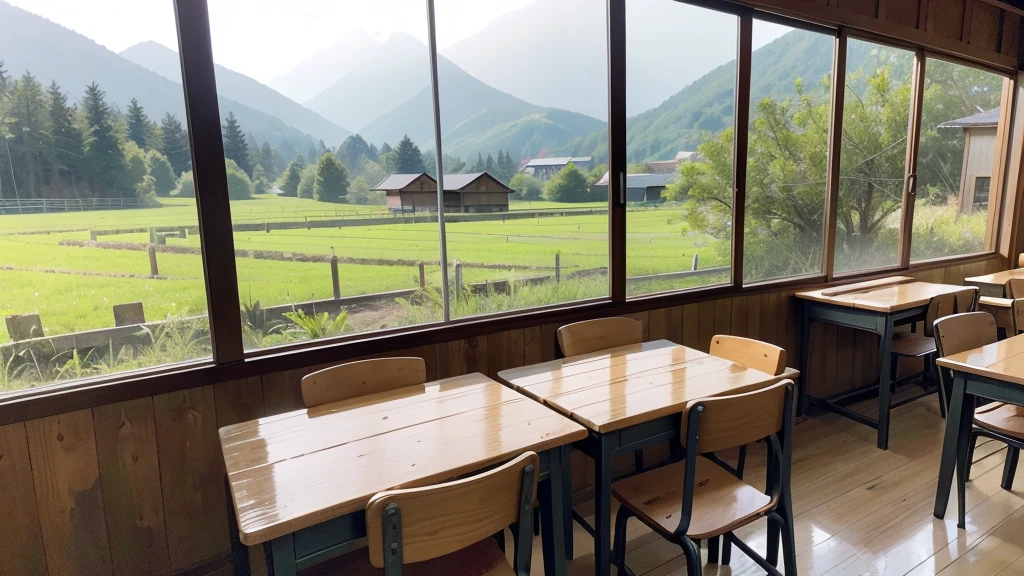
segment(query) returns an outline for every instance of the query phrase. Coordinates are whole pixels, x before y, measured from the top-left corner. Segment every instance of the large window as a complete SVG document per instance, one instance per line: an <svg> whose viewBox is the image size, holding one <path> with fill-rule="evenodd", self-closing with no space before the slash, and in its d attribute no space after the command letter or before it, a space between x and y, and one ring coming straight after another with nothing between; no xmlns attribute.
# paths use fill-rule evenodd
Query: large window
<svg viewBox="0 0 1024 576"><path fill-rule="evenodd" d="M568 302L608 295L608 251L607 132L608 94L605 7L600 3L542 0L508 11L500 10L501 3L436 0L440 118L450 309L453 318ZM414 135L414 139L428 154L431 169L434 164L434 133L430 130ZM467 30L467 26L480 26L478 33Z"/></svg>
<svg viewBox="0 0 1024 576"><path fill-rule="evenodd" d="M1001 119L1000 100L1005 80L996 74L930 57L926 62L920 142L917 164L917 179L911 252L911 260L918 260L975 253L992 248L995 239L991 233L999 203L989 201L989 185L998 165L1003 159L998 155L997 130Z"/></svg>
<svg viewBox="0 0 1024 576"><path fill-rule="evenodd" d="M781 30L783 35L752 52L751 85L745 204L743 275L745 283L817 273L821 272L828 157L831 83L834 37L821 33L785 27L754 20L753 38Z"/></svg>
<svg viewBox="0 0 1024 576"><path fill-rule="evenodd" d="M211 27L234 236L244 344L249 349L442 320L440 260L434 163L428 144L433 136L426 12L420 0L400 0L359 7L346 3L328 4L307 0L278 4L275 10L252 11L245 28L238 28L238 11L229 4L210 3Z"/></svg>
<svg viewBox="0 0 1024 576"><path fill-rule="evenodd" d="M627 173L624 184L627 207L627 292L634 295L720 284L730 282L733 174L734 111L738 20L737 16L668 0L627 3Z"/></svg>
<svg viewBox="0 0 1024 576"><path fill-rule="evenodd" d="M837 273L899 265L898 250L905 177L906 155L909 123L911 84L914 66L914 54L908 51L850 38L847 50L839 193L837 211L835 269Z"/></svg>
<svg viewBox="0 0 1024 576"><path fill-rule="evenodd" d="M87 11L58 9L58 5L19 1L0 4L0 315L0 393L47 384L205 358L212 354L194 189L190 186L191 152L186 129L180 67L173 60L158 71L145 59L176 44L173 8L169 2L105 19L93 15L115 9L112 2L91 2Z"/></svg>

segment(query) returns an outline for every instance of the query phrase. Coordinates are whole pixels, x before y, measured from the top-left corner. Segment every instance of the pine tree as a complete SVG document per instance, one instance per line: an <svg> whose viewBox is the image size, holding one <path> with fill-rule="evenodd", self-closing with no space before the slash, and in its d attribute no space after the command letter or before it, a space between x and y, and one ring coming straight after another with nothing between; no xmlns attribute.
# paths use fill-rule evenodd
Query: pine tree
<svg viewBox="0 0 1024 576"><path fill-rule="evenodd" d="M229 112L225 123L222 127L223 133L224 152L226 158L235 162L241 171L248 175L252 173L252 167L250 163L249 152L249 147L244 134L233 112Z"/></svg>
<svg viewBox="0 0 1024 576"><path fill-rule="evenodd" d="M484 166L484 170L490 174L493 175L495 171L496 167L495 161L492 155L489 153Z"/></svg>
<svg viewBox="0 0 1024 576"><path fill-rule="evenodd" d="M283 192L283 196L296 197L298 194L298 187L301 180L303 166L298 159L290 163L282 175L278 185Z"/></svg>
<svg viewBox="0 0 1024 576"><path fill-rule="evenodd" d="M80 196L79 188L83 183L83 160L85 153L82 134L74 122L74 111L67 103L67 97L56 82L52 82L47 91L49 103L47 129L50 135L53 149L53 158L57 177L68 185L74 192L76 196Z"/></svg>
<svg viewBox="0 0 1024 576"><path fill-rule="evenodd" d="M394 150L395 154L394 168L396 173L409 174L423 173L425 170L421 150L416 146L406 134Z"/></svg>
<svg viewBox="0 0 1024 576"><path fill-rule="evenodd" d="M313 199L324 202L341 202L348 193L349 184L347 168L330 152L325 152L320 158L316 167L316 176L314 184Z"/></svg>
<svg viewBox="0 0 1024 576"><path fill-rule="evenodd" d="M167 113L161 121L161 129L163 136L161 151L167 158L171 165L175 175L180 176L182 173L192 171L191 151L188 137L181 123L174 115Z"/></svg>
<svg viewBox="0 0 1024 576"><path fill-rule="evenodd" d="M141 148L145 148L147 143L150 130L150 126L149 119L142 107L134 97L130 102L127 113L128 136L129 140L133 141Z"/></svg>
<svg viewBox="0 0 1024 576"><path fill-rule="evenodd" d="M380 157L392 151L392 147L386 142L385 141L379 150L378 157Z"/></svg>
<svg viewBox="0 0 1024 576"><path fill-rule="evenodd" d="M273 150L268 142L266 140L260 148L259 161L259 165L263 167L267 179L272 180L277 177L278 173L275 164L274 150Z"/></svg>
<svg viewBox="0 0 1024 576"><path fill-rule="evenodd" d="M52 163L51 156L52 147L45 122L46 116L46 102L42 86L30 73L26 72L15 84L10 99L10 129L11 138L9 143L15 175L21 197L47 197L46 185Z"/></svg>
<svg viewBox="0 0 1024 576"><path fill-rule="evenodd" d="M94 192L101 197L116 197L133 196L137 193L129 184L127 163L113 126L113 112L105 101L105 94L95 82L87 86L83 106L89 131L86 141L86 158L88 165L88 172Z"/></svg>
<svg viewBox="0 0 1024 576"><path fill-rule="evenodd" d="M485 171L485 163L481 154L478 151L478 159L469 173L477 173Z"/></svg>
<svg viewBox="0 0 1024 576"><path fill-rule="evenodd" d="M507 185L509 184L516 173L517 166L512 160L509 152L506 150L503 155L500 151L497 162L496 173L496 178Z"/></svg>

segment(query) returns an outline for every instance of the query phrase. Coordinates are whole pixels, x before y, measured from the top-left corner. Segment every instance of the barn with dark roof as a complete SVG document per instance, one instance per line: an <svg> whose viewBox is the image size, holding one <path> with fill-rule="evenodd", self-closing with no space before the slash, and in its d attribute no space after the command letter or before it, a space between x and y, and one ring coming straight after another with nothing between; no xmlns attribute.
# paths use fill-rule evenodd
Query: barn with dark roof
<svg viewBox="0 0 1024 576"><path fill-rule="evenodd" d="M509 195L514 191L486 172L467 174L453 174L444 176L444 207L446 213L466 213L503 212L509 209ZM393 212L437 212L437 181L425 172L418 174L397 174L388 176L372 190L385 192L389 210Z"/></svg>

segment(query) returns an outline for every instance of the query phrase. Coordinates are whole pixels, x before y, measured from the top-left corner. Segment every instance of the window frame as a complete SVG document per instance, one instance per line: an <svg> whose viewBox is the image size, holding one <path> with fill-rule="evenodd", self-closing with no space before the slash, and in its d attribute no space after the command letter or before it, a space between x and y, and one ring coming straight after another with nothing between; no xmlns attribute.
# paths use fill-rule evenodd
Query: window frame
<svg viewBox="0 0 1024 576"><path fill-rule="evenodd" d="M207 0L174 0L187 120L193 160L201 243L213 349L212 358L42 386L0 395L0 425L108 403L264 374L485 335L496 332L573 321L609 314L626 314L733 296L795 290L831 283L933 269L953 263L968 264L1002 257L999 246L1021 234L1014 230L1004 231L1005 210L1020 198L1007 199L1011 163L1011 131L1016 112L1017 77L1007 71L844 26L823 26L721 0L674 0L739 16L737 103L734 126L748 126L752 24L754 18L835 35L829 143L828 186L821 273L746 284L742 281L743 208L745 201L745 162L734 162L732 283L626 297L626 208L622 178L626 171L626 123L625 0L607 0L609 131L609 187L609 296L572 302L290 344L249 351L243 351L237 279ZM920 98L927 58L937 58L1000 75L1005 79L997 145L1001 161L990 185L990 202L999 202L984 252L909 262L913 209L908 210L909 178L905 178L903 217L900 233L900 262L897 266L835 274L834 266L839 160L846 67L846 42L851 37L915 51L915 96ZM909 118L916 151L920 133L920 104ZM736 131L735 150L746 150L747 129ZM435 129L437 125L437 93L434 81ZM744 178L736 178L736 170L742 170Z"/></svg>

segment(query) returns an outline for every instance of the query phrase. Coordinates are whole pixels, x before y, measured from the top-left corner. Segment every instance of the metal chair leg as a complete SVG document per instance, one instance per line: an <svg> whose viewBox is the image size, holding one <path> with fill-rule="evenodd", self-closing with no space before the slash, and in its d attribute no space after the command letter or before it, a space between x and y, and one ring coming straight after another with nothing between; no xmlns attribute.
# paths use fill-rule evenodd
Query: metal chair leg
<svg viewBox="0 0 1024 576"><path fill-rule="evenodd" d="M686 559L688 576L702 576L702 566L699 548L688 538L684 536L681 540L680 546Z"/></svg>
<svg viewBox="0 0 1024 576"><path fill-rule="evenodd" d="M967 455L965 469L966 477L966 481L970 481L970 474L974 459L975 450L979 436L972 429L969 447Z"/></svg>
<svg viewBox="0 0 1024 576"><path fill-rule="evenodd" d="M635 471L639 473L643 470L644 466L644 458L642 449L634 452L634 461Z"/></svg>
<svg viewBox="0 0 1024 576"><path fill-rule="evenodd" d="M497 543L502 553L505 553L506 549L505 531L503 529L492 536Z"/></svg>
<svg viewBox="0 0 1024 576"><path fill-rule="evenodd" d="M1019 456L1019 448L1012 446L1008 446L1005 460L1001 487L1005 490L1012 490L1015 473L1018 464Z"/></svg>
<svg viewBox="0 0 1024 576"><path fill-rule="evenodd" d="M777 567L778 561L779 546L781 534L781 526L773 519L769 516L768 521L767 547L765 560L771 565Z"/></svg>
<svg viewBox="0 0 1024 576"><path fill-rule="evenodd" d="M708 545L707 563L712 564L716 564L719 562L720 542L719 537L711 537L707 539Z"/></svg>
<svg viewBox="0 0 1024 576"><path fill-rule="evenodd" d="M618 574L627 574L628 569L625 564L626 546L626 529L631 513L625 506L620 506L616 516L613 552L613 560L618 570Z"/></svg>
<svg viewBox="0 0 1024 576"><path fill-rule="evenodd" d="M730 564L731 559L732 543L731 538L734 534L731 531L722 537L723 542L722 547L720 565L727 566Z"/></svg>

